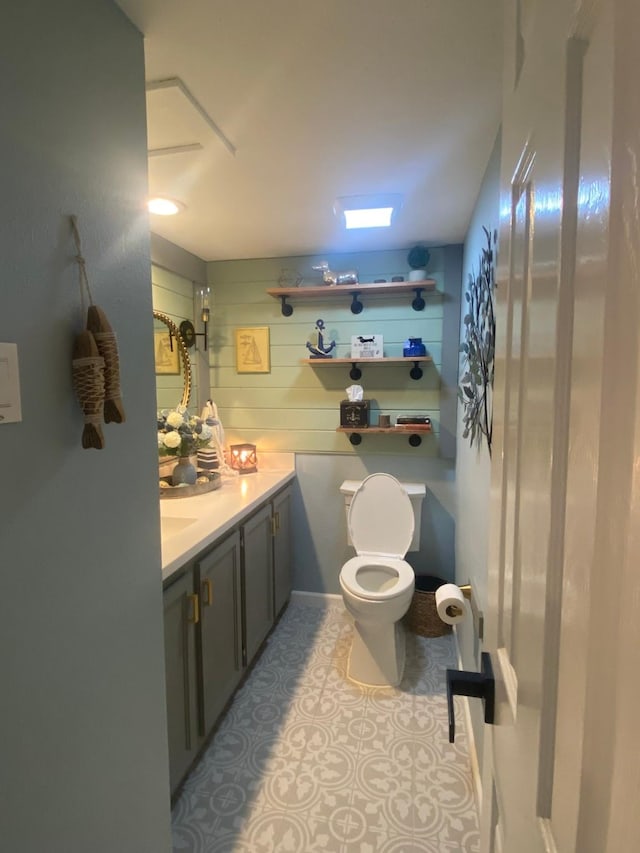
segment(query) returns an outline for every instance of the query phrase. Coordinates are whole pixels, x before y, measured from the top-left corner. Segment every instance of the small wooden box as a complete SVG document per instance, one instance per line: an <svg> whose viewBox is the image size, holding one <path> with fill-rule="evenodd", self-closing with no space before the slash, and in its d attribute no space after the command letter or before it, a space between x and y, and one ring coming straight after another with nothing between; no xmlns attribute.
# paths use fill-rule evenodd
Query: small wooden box
<svg viewBox="0 0 640 853"><path fill-rule="evenodd" d="M365 400L353 402L348 400L343 400L340 404L340 426L355 429L360 429L368 427L369 423L369 401Z"/></svg>

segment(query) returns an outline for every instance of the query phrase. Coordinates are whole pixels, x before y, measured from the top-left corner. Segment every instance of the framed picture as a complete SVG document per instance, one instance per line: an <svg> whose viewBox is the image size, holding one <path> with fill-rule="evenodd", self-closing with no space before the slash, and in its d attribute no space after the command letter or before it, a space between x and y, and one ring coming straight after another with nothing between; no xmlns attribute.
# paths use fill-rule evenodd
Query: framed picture
<svg viewBox="0 0 640 853"><path fill-rule="evenodd" d="M236 367L237 373L270 373L270 356L269 327L243 327L235 329L236 357Z"/></svg>
<svg viewBox="0 0 640 853"><path fill-rule="evenodd" d="M155 370L156 374L180 374L180 366L178 348L174 340L172 350L168 329L154 331L154 344Z"/></svg>

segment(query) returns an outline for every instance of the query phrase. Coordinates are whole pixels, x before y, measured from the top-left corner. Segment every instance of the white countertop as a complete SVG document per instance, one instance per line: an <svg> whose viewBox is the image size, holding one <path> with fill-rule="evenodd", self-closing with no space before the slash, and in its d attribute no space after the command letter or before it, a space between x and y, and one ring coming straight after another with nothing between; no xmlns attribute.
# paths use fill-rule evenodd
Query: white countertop
<svg viewBox="0 0 640 853"><path fill-rule="evenodd" d="M195 497L160 499L161 529L162 571L163 582L167 580L189 560L226 533L295 477L294 454L278 454L278 467L232 478L224 476L222 488Z"/></svg>

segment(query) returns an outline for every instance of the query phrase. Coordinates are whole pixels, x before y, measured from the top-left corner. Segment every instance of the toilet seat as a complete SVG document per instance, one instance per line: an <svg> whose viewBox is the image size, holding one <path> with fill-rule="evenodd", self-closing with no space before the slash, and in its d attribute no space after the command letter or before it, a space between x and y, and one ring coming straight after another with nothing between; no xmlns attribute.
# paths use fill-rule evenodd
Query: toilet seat
<svg viewBox="0 0 640 853"><path fill-rule="evenodd" d="M414 529L414 515L411 501L406 491L396 478L386 473L375 473L366 478L355 492L349 508L348 521L350 537L357 554L379 557L388 557L401 560L407 552L412 540Z"/></svg>
<svg viewBox="0 0 640 853"><path fill-rule="evenodd" d="M406 593L409 588L413 588L415 579L413 569L405 560L375 555L359 555L348 560L344 565L340 573L340 582L351 594L359 598L372 601L388 601ZM369 568L379 572L388 574L392 585L385 585L379 592L371 589L361 583L358 574Z"/></svg>

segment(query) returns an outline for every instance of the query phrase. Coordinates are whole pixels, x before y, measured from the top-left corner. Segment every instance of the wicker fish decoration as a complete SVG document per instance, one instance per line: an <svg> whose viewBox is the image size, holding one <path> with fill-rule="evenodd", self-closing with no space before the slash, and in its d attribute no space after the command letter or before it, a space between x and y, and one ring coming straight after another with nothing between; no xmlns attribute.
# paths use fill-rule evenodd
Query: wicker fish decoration
<svg viewBox="0 0 640 853"><path fill-rule="evenodd" d="M126 417L121 397L119 358L116 337L104 311L96 305L90 305L87 314L87 328L93 335L100 355L104 360L104 406L103 411L105 423L123 423Z"/></svg>
<svg viewBox="0 0 640 853"><path fill-rule="evenodd" d="M91 331L85 330L77 335L74 343L72 358L72 375L73 387L84 414L84 426L82 436L82 447L100 449L104 448L104 437L102 431L101 424L103 417L104 395L104 359L100 354L97 344Z"/></svg>

